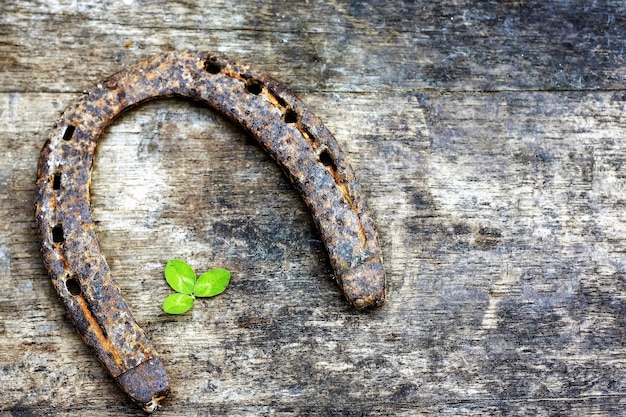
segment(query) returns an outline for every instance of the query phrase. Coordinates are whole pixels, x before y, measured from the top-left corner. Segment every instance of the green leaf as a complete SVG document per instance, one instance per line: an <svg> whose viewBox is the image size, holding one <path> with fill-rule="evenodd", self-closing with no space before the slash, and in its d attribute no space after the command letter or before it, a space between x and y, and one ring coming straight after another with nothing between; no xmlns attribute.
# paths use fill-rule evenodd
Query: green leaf
<svg viewBox="0 0 626 417"><path fill-rule="evenodd" d="M230 278L230 272L225 269L213 269L201 275L198 279L193 290L195 296L202 297L209 297L217 295L223 292L229 284Z"/></svg>
<svg viewBox="0 0 626 417"><path fill-rule="evenodd" d="M169 285L176 291L183 294L192 294L196 280L196 275L192 267L184 261L175 259L169 261L166 265L164 271L166 279Z"/></svg>
<svg viewBox="0 0 626 417"><path fill-rule="evenodd" d="M193 306L194 302L194 297L190 295L184 294L176 293L170 295L166 297L163 303L163 309L166 313L173 314L181 314L187 312Z"/></svg>

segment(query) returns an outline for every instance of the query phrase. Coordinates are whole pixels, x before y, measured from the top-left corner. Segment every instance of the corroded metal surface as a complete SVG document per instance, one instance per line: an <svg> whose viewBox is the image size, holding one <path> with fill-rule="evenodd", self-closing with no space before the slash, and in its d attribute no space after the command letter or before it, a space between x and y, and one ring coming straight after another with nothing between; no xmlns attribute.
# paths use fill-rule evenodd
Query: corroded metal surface
<svg viewBox="0 0 626 417"><path fill-rule="evenodd" d="M360 187L351 168L333 137L316 116L275 80L222 54L203 52L171 52L151 57L113 75L89 90L61 115L42 150L38 168L36 207L36 218L41 239L44 263L72 321L85 341L126 393L148 411L153 411L170 390L164 368L149 340L133 319L113 279L99 244L91 214L89 189L93 159L97 142L104 130L117 115L135 105L154 98L180 96L199 101L230 118L251 134L282 168L302 195L322 236L337 280L349 302L358 308L377 307L385 302L385 276L374 223L367 213Z"/></svg>

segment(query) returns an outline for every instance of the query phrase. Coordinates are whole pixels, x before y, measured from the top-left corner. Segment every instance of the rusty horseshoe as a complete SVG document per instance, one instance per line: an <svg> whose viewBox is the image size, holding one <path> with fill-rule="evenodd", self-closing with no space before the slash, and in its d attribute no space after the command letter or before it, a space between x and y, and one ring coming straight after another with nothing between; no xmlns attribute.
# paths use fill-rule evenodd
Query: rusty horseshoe
<svg viewBox="0 0 626 417"><path fill-rule="evenodd" d="M41 152L37 174L36 217L42 248L43 262L71 320L86 343L125 392L148 412L154 411L169 393L169 383L163 364L143 331L134 320L114 280L100 247L91 213L89 188L96 144L106 127L123 111L151 99L178 96L200 102L233 120L258 141L289 177L307 205L324 241L336 279L348 301L357 308L378 307L385 302L385 274L374 223L367 213L363 195L353 171L332 135L302 103L274 79L221 53L184 51L159 54L139 62L111 76L87 91L64 111L56 123Z"/></svg>

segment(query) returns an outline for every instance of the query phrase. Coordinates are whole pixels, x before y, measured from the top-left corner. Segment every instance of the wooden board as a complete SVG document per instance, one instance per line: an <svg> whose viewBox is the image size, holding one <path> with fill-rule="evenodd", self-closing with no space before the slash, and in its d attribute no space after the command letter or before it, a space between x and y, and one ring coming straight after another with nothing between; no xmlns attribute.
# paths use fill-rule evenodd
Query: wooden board
<svg viewBox="0 0 626 417"><path fill-rule="evenodd" d="M3 0L0 11L0 267L0 416L143 416L124 396L71 327L41 264L33 217L34 179L39 151L58 114L85 89L117 70L151 54L174 49L200 49L225 51L273 75L294 90L333 132L355 168L379 228L389 282L388 304L371 313L356 312L341 298L318 234L303 202L277 167L243 132L211 111L183 100L154 101L122 116L107 130L99 146L92 183L93 209L103 249L130 309L163 356L175 393L158 415L402 416L517 415L619 416L626 407L626 158L625 78L626 9L620 2L318 1L296 2ZM226 266L234 275L226 294L196 303L191 313L176 318L161 312L160 303L170 292L161 272L168 258L185 258L198 270Z"/></svg>

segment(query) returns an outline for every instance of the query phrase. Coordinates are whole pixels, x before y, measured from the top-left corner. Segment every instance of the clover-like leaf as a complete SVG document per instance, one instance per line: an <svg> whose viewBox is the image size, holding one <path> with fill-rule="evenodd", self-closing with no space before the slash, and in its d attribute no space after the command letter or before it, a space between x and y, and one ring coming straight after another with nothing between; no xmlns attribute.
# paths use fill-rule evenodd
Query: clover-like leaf
<svg viewBox="0 0 626 417"><path fill-rule="evenodd" d="M217 295L223 292L229 284L230 278L230 272L225 269L213 269L204 273L198 279L193 290L194 295L198 297L209 297Z"/></svg>
<svg viewBox="0 0 626 417"><path fill-rule="evenodd" d="M194 302L194 297L190 295L178 293L170 295L166 297L163 303L163 309L166 313L173 314L182 314L188 311L193 306Z"/></svg>
<svg viewBox="0 0 626 417"><path fill-rule="evenodd" d="M183 294L192 294L196 280L196 275L192 267L184 261L175 259L168 262L165 267L164 272L166 280L171 287L176 291Z"/></svg>

